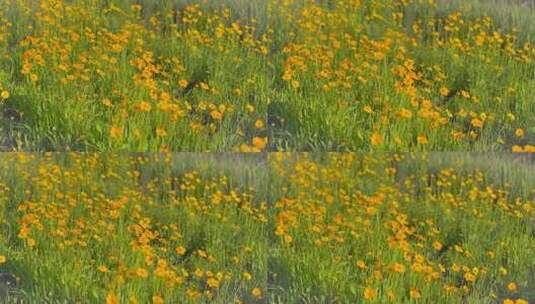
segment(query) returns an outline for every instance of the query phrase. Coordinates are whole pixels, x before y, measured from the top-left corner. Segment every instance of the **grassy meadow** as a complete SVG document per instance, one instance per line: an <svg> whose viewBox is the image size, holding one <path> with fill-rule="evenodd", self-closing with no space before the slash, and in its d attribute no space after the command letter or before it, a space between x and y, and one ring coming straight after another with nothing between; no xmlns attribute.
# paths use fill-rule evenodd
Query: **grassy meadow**
<svg viewBox="0 0 535 304"><path fill-rule="evenodd" d="M531 1L382 0L378 1L344 0L75 0L5 0L0 8L0 149L30 151L224 151L258 152L263 151L535 151L535 47L535 10Z"/></svg>
<svg viewBox="0 0 535 304"><path fill-rule="evenodd" d="M472 154L456 153L406 154L380 153L376 155L335 153L301 154L283 153L263 154L142 154L129 156L109 154L5 154L0 160L0 303L394 303L484 303L525 304L534 302L535 250L535 165L532 160L508 154Z"/></svg>
<svg viewBox="0 0 535 304"><path fill-rule="evenodd" d="M200 303L237 303L239 299L245 303L252 303L261 298L266 291L268 245L266 236L268 222L265 183L265 158L240 155L147 155L130 156L95 154L22 154L0 155L0 256L0 303ZM11 275L2 280L2 273Z"/></svg>
<svg viewBox="0 0 535 304"><path fill-rule="evenodd" d="M534 182L534 164L527 161L510 159L510 155L485 155L443 154L419 155L385 154L373 156L366 154L287 154L279 153L270 158L277 194L270 206L274 207L270 239L275 244L269 257L269 281L272 293L270 303L481 303L527 304L535 302L535 261L534 188L527 185L520 191L523 182ZM478 166L478 162L486 164L485 159L501 165L493 170ZM517 169L519 165L531 170L527 180Z"/></svg>

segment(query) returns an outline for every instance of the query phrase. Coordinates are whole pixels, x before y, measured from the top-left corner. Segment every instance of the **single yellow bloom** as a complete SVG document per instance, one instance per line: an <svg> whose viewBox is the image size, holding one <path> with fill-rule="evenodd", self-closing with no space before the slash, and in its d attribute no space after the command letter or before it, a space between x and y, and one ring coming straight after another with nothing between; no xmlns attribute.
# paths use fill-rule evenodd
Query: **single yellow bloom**
<svg viewBox="0 0 535 304"><path fill-rule="evenodd" d="M141 112L148 112L150 111L152 107L151 104L145 101L143 101L135 105L135 109Z"/></svg>
<svg viewBox="0 0 535 304"><path fill-rule="evenodd" d="M421 293L416 289L414 288L410 290L410 298L413 299L417 299L421 298Z"/></svg>
<svg viewBox="0 0 535 304"><path fill-rule="evenodd" d="M101 103L105 106L107 107L111 107L112 105L112 103L110 99L109 98L106 98L102 99Z"/></svg>
<svg viewBox="0 0 535 304"><path fill-rule="evenodd" d="M216 120L222 120L223 116L223 115L220 111L214 110L210 112L210 114L213 119Z"/></svg>
<svg viewBox="0 0 535 304"><path fill-rule="evenodd" d="M186 248L182 247L184 246L180 246L175 248L175 252L180 255L184 255L186 251Z"/></svg>
<svg viewBox="0 0 535 304"><path fill-rule="evenodd" d="M262 292L260 288L253 288L251 292L253 296L254 296L259 299L260 298L262 297Z"/></svg>
<svg viewBox="0 0 535 304"><path fill-rule="evenodd" d="M468 272L464 274L464 279L469 282L474 282L476 280L476 276L471 273Z"/></svg>
<svg viewBox="0 0 535 304"><path fill-rule="evenodd" d="M188 81L184 79L183 79L179 81L179 86L184 89L185 88L188 86Z"/></svg>
<svg viewBox="0 0 535 304"><path fill-rule="evenodd" d="M156 135L159 137L164 137L168 135L168 134L165 129L161 128L156 128Z"/></svg>
<svg viewBox="0 0 535 304"><path fill-rule="evenodd" d="M405 268L406 269L404 265L399 263L395 263L392 268L396 272L401 273L405 272Z"/></svg>
<svg viewBox="0 0 535 304"><path fill-rule="evenodd" d="M516 137L520 138L524 137L525 133L523 129L519 128L517 130L516 128L515 135Z"/></svg>
<svg viewBox="0 0 535 304"><path fill-rule="evenodd" d="M109 271L108 267L104 265L100 265L98 268L99 271L105 273L109 272Z"/></svg>
<svg viewBox="0 0 535 304"><path fill-rule="evenodd" d="M111 293L107 295L106 300L106 304L119 304L119 301L117 296L113 294L111 294Z"/></svg>
<svg viewBox="0 0 535 304"><path fill-rule="evenodd" d="M370 114L374 113L373 109L370 107L372 106L366 105L363 107L363 111L369 114Z"/></svg>
<svg viewBox="0 0 535 304"><path fill-rule="evenodd" d="M412 117L412 112L410 110L403 108L398 112L398 116L403 117L401 118L406 118L408 119Z"/></svg>
<svg viewBox="0 0 535 304"><path fill-rule="evenodd" d="M6 90L5 90L3 91L2 91L0 96L1 96L2 99L8 99L10 97L10 93Z"/></svg>
<svg viewBox="0 0 535 304"><path fill-rule="evenodd" d="M383 138L380 134L376 133L375 133L371 135L370 140L373 146L374 145L379 145L383 142Z"/></svg>
<svg viewBox="0 0 535 304"><path fill-rule="evenodd" d="M520 153L524 152L524 150L521 146L517 145L514 145L512 148L512 152L516 153Z"/></svg>
<svg viewBox="0 0 535 304"><path fill-rule="evenodd" d="M513 292L517 291L517 287L516 283L512 282L511 282L507 285L507 289L512 292Z"/></svg>
<svg viewBox="0 0 535 304"><path fill-rule="evenodd" d="M255 128L259 129L263 129L265 125L263 120L261 119L257 119L255 123Z"/></svg>
<svg viewBox="0 0 535 304"><path fill-rule="evenodd" d="M267 145L268 141L267 137L262 138L260 137L254 137L252 141L253 146L258 149L261 150L265 149L265 148Z"/></svg>
<svg viewBox="0 0 535 304"><path fill-rule="evenodd" d="M437 250L441 250L443 246L439 241L435 241L434 243L433 241L433 247Z"/></svg>
<svg viewBox="0 0 535 304"><path fill-rule="evenodd" d="M366 287L364 290L364 297L366 300L370 300L376 297L377 295L377 291L373 289Z"/></svg>
<svg viewBox="0 0 535 304"><path fill-rule="evenodd" d="M220 284L220 283L217 279L213 278L209 278L207 281L208 286L212 288L219 288Z"/></svg>
<svg viewBox="0 0 535 304"><path fill-rule="evenodd" d="M149 275L147 270L143 268L140 268L136 269L136 275L139 277L143 278L147 278L148 276Z"/></svg>
<svg viewBox="0 0 535 304"><path fill-rule="evenodd" d="M480 119L476 118L475 118L471 120L471 125L476 128L481 128L483 127L483 123Z"/></svg>
<svg viewBox="0 0 535 304"><path fill-rule="evenodd" d="M163 304L164 302L163 298L159 295L154 295L152 298L153 304Z"/></svg>
<svg viewBox="0 0 535 304"><path fill-rule="evenodd" d="M535 146L531 145L527 144L529 145L525 145L524 148L524 152L529 153L535 153Z"/></svg>
<svg viewBox="0 0 535 304"><path fill-rule="evenodd" d="M426 135L422 134L417 137L417 142L420 144L426 144L428 143L428 139Z"/></svg>
<svg viewBox="0 0 535 304"><path fill-rule="evenodd" d="M7 260L7 258L5 256L1 255L0 256L0 264L4 264Z"/></svg>
<svg viewBox="0 0 535 304"><path fill-rule="evenodd" d="M112 126L110 130L110 136L115 139L119 138L121 137L123 133L123 129L120 127Z"/></svg>
<svg viewBox="0 0 535 304"><path fill-rule="evenodd" d="M250 273L246 272L244 272L243 275L243 279L246 281L250 281L252 279L252 275Z"/></svg>

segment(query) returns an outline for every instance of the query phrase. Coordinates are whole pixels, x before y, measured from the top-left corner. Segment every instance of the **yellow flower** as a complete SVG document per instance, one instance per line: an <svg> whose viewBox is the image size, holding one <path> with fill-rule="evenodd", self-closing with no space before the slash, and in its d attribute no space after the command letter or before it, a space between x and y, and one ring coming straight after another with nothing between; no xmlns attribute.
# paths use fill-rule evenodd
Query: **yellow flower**
<svg viewBox="0 0 535 304"><path fill-rule="evenodd" d="M4 264L7 260L5 256L1 255L0 256L0 264Z"/></svg>
<svg viewBox="0 0 535 304"><path fill-rule="evenodd" d="M449 93L449 89L443 86L443 87L440 88L440 94L443 96L447 96Z"/></svg>
<svg viewBox="0 0 535 304"><path fill-rule="evenodd" d="M164 137L168 135L165 129L161 128L156 128L156 135L159 137Z"/></svg>
<svg viewBox="0 0 535 304"><path fill-rule="evenodd" d="M10 95L10 93L6 90L5 90L1 92L0 97L3 99L8 99Z"/></svg>
<svg viewBox="0 0 535 304"><path fill-rule="evenodd" d="M528 301L520 298L516 300L515 303L516 304L529 304Z"/></svg>
<svg viewBox="0 0 535 304"><path fill-rule="evenodd" d="M111 107L112 105L112 103L110 99L106 98L102 99L101 103L105 106L107 107Z"/></svg>
<svg viewBox="0 0 535 304"><path fill-rule="evenodd" d="M148 271L146 269L142 268L137 268L135 272L137 276L143 278L147 278L148 276Z"/></svg>
<svg viewBox="0 0 535 304"><path fill-rule="evenodd" d="M376 133L375 133L371 135L370 140L373 145L379 145L383 142L383 138L380 134Z"/></svg>
<svg viewBox="0 0 535 304"><path fill-rule="evenodd" d="M410 291L410 298L413 299L417 299L421 298L421 294L417 289L413 288Z"/></svg>
<svg viewBox="0 0 535 304"><path fill-rule="evenodd" d="M179 86L184 89L185 88L188 86L188 81L184 79L181 79L179 82Z"/></svg>
<svg viewBox="0 0 535 304"><path fill-rule="evenodd" d="M364 297L366 300L370 300L376 297L377 295L377 291L373 289L366 287L364 290Z"/></svg>
<svg viewBox="0 0 535 304"><path fill-rule="evenodd" d="M517 130L516 128L515 135L516 137L520 138L524 137L525 134L523 129L519 128Z"/></svg>
<svg viewBox="0 0 535 304"><path fill-rule="evenodd" d="M252 279L252 275L250 273L246 272L244 272L243 275L244 280L246 281L250 281Z"/></svg>
<svg viewBox="0 0 535 304"><path fill-rule="evenodd" d="M512 148L512 152L516 153L520 153L524 152L524 150L522 146L517 145L513 145Z"/></svg>
<svg viewBox="0 0 535 304"><path fill-rule="evenodd" d="M406 118L408 119L412 117L412 112L410 110L403 108L398 112L398 116L403 117L401 118Z"/></svg>
<svg viewBox="0 0 535 304"><path fill-rule="evenodd" d="M464 274L464 279L469 282L474 282L476 280L476 276L469 272L468 272Z"/></svg>
<svg viewBox="0 0 535 304"><path fill-rule="evenodd" d="M115 294L111 294L111 293L107 295L106 300L106 304L118 304L119 302L118 298Z"/></svg>
<svg viewBox="0 0 535 304"><path fill-rule="evenodd" d="M399 263L395 263L392 268L396 272L401 273L405 272L405 267L404 265Z"/></svg>
<svg viewBox="0 0 535 304"><path fill-rule="evenodd" d="M363 111L369 114L370 114L374 113L373 109L370 107L372 106L366 105L363 107Z"/></svg>
<svg viewBox="0 0 535 304"><path fill-rule="evenodd" d="M473 118L471 121L471 125L476 128L481 128L483 127L483 123L480 119L476 118Z"/></svg>
<svg viewBox="0 0 535 304"><path fill-rule="evenodd" d="M417 136L417 142L420 144L426 144L428 143L428 139L426 135L422 134Z"/></svg>
<svg viewBox="0 0 535 304"><path fill-rule="evenodd" d="M210 114L213 119L216 120L222 120L223 116L223 115L220 111L214 110L210 112Z"/></svg>
<svg viewBox="0 0 535 304"><path fill-rule="evenodd" d="M443 246L439 241L435 241L434 243L433 241L433 246L435 249L436 250L441 250Z"/></svg>
<svg viewBox="0 0 535 304"><path fill-rule="evenodd" d="M131 9L136 12L141 11L142 7L141 5L137 4L133 4L132 6L131 4Z"/></svg>
<svg viewBox="0 0 535 304"><path fill-rule="evenodd" d="M98 268L99 271L103 273L105 273L109 272L109 271L108 267L104 265L100 265Z"/></svg>
<svg viewBox="0 0 535 304"><path fill-rule="evenodd" d="M207 281L208 286L212 288L219 288L220 284L220 283L217 279L213 278L209 278Z"/></svg>
<svg viewBox="0 0 535 304"><path fill-rule="evenodd" d="M146 102L147 101L143 101L137 104L136 104L134 108L139 111L142 112L148 112L150 111L152 107L151 107L150 103Z"/></svg>
<svg viewBox="0 0 535 304"><path fill-rule="evenodd" d="M182 247L184 246L180 246L175 248L175 252L180 255L184 255L186 251L186 248Z"/></svg>
<svg viewBox="0 0 535 304"><path fill-rule="evenodd" d="M153 304L163 304L164 302L163 298L159 295L154 295L152 298L152 300Z"/></svg>
<svg viewBox="0 0 535 304"><path fill-rule="evenodd" d="M461 96L463 96L465 98L470 98L470 93L464 90L461 90Z"/></svg>
<svg viewBox="0 0 535 304"><path fill-rule="evenodd" d="M115 139L119 138L121 137L123 133L123 129L120 127L112 126L110 129L110 136Z"/></svg>
<svg viewBox="0 0 535 304"><path fill-rule="evenodd" d="M255 128L259 129L263 129L265 125L263 120L261 119L257 119L255 123Z"/></svg>
<svg viewBox="0 0 535 304"><path fill-rule="evenodd" d="M253 296L254 296L259 299L262 297L262 292L260 288L253 288L251 292Z"/></svg>
<svg viewBox="0 0 535 304"><path fill-rule="evenodd" d="M517 291L517 287L516 283L512 282L511 282L507 285L507 289L512 292L513 292Z"/></svg>
<svg viewBox="0 0 535 304"><path fill-rule="evenodd" d="M363 269L367 268L367 267L364 261L362 260L358 260L356 264L358 268Z"/></svg>
<svg viewBox="0 0 535 304"><path fill-rule="evenodd" d="M508 299L504 299L503 302L503 304L514 304L516 303L512 300L507 298Z"/></svg>
<svg viewBox="0 0 535 304"><path fill-rule="evenodd" d="M267 137L261 138L263 137L254 137L252 141L253 146L259 150L264 150L267 145L268 141Z"/></svg>
<svg viewBox="0 0 535 304"><path fill-rule="evenodd" d="M529 153L535 153L535 146L531 145L527 144L529 145L525 145L524 148L524 152Z"/></svg>

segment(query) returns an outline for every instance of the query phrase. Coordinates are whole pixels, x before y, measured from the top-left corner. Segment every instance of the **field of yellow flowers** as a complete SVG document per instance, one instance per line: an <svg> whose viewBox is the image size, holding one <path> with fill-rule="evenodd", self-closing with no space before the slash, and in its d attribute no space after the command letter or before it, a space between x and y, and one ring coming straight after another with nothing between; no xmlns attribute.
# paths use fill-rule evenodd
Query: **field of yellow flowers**
<svg viewBox="0 0 535 304"><path fill-rule="evenodd" d="M59 0L28 1L24 0L5 0L0 7L0 46L1 66L0 81L2 112L4 150L88 150L95 151L116 150L139 151L261 151L267 146L266 122L269 82L265 67L269 39L267 34L259 34L253 20L238 20L235 11L222 6L220 10L201 8L200 3L180 3L140 1L116 0L112 1L92 0L63 1Z"/></svg>
<svg viewBox="0 0 535 304"><path fill-rule="evenodd" d="M0 9L0 150L79 151L230 151L257 152L265 150L375 151L452 150L488 151L494 150L535 151L535 84L534 9L528 0L506 5L504 1L493 0L496 5L474 5L480 1L412 0L250 0L138 0L4 0Z"/></svg>
<svg viewBox="0 0 535 304"><path fill-rule="evenodd" d="M330 154L275 154L269 161L275 172L274 187L281 190L270 205L274 210L271 237L277 245L272 250L268 271L274 299L279 303L511 303L523 304L535 302L535 259L535 232L534 175L518 168L526 165L533 171L533 164L508 162L500 169L483 171L470 163L478 162L500 164L500 158L470 157L463 154L445 155L406 155L384 154L379 156L334 153Z"/></svg>
<svg viewBox="0 0 535 304"><path fill-rule="evenodd" d="M532 160L504 155L428 154L305 154L277 153L267 156L259 154L145 154L0 154L0 302L17 303L405 303L484 303L525 304L534 302L535 248L535 165Z"/></svg>
<svg viewBox="0 0 535 304"><path fill-rule="evenodd" d="M227 160L244 163L239 167L217 166L215 158L174 155L131 156L91 154L23 154L0 156L0 272L5 274L4 283L0 274L0 303L6 298L6 292L15 303L109 303L187 303L192 302L235 303L240 300L249 304L264 297L267 281L267 204L262 182L265 176L259 168L265 159L232 156Z"/></svg>

